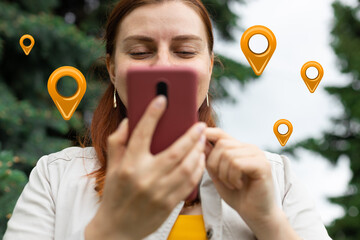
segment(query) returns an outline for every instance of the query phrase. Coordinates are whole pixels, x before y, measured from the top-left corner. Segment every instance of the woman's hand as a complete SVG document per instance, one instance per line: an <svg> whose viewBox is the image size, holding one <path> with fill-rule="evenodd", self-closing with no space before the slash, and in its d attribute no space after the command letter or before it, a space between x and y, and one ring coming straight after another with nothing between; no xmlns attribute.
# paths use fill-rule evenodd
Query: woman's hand
<svg viewBox="0 0 360 240"><path fill-rule="evenodd" d="M274 195L274 189L271 170L271 166L264 153L257 147L253 145L242 143L232 137L219 128L207 128L205 131L207 139L215 144L213 148L209 143L206 147L206 152L207 158L206 163L206 167L210 176L213 181L216 188L222 199L230 206L237 211L259 239L298 239L298 237L291 227L282 211L276 205Z"/></svg>
<svg viewBox="0 0 360 240"><path fill-rule="evenodd" d="M152 136L157 124L165 109L165 98L161 96L152 101L134 130L127 145L126 141L128 137L128 120L123 120L119 127L108 139L108 162L102 202L95 217L87 228L86 236L92 237L96 235L102 235L100 239L142 239L159 228L179 202L187 197L200 181L205 167L205 138L204 131L206 127L206 123L197 123L168 148L156 155L152 155L150 151ZM156 100L160 100L160 104L156 104ZM92 233L97 228L97 232Z"/></svg>
<svg viewBox="0 0 360 240"><path fill-rule="evenodd" d="M271 170L271 166L263 151L253 145L242 143L232 137L219 128L207 128L205 132L207 139L215 144L212 149L207 146L207 154L206 167L214 183L217 190L223 199L234 209L239 212L242 217L254 219L269 215L275 206L273 184Z"/></svg>

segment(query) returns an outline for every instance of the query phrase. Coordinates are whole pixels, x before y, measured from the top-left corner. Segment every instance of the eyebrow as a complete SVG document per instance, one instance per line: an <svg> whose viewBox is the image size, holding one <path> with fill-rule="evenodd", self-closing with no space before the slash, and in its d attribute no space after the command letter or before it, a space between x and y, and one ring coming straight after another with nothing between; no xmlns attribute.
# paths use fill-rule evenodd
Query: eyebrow
<svg viewBox="0 0 360 240"><path fill-rule="evenodd" d="M146 42L153 42L154 40L153 38L143 35L133 35L128 37L127 37L122 41L125 42L126 42L134 40ZM193 40L202 42L202 40L199 36L193 35L179 35L172 38L172 41L178 41Z"/></svg>

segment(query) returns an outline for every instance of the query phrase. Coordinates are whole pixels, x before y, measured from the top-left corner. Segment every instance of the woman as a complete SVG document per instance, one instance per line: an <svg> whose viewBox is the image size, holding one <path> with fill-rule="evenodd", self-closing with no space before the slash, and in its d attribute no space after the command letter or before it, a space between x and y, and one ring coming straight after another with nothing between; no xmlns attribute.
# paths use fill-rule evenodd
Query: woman
<svg viewBox="0 0 360 240"><path fill-rule="evenodd" d="M330 239L313 205L290 172L288 158L265 152L252 145L241 143L214 125L211 106L207 104L209 87L214 60L212 26L207 13L200 0L123 0L118 3L109 17L105 34L108 70L111 82L94 114L92 125L92 139L94 148L83 148L73 147L41 158L32 172L28 183L18 201L8 226L4 239L87 239L145 239L149 240L170 239L277 239ZM151 136L165 108L166 99L160 95L150 103L128 142L128 122L126 118L127 99L125 81L125 74L128 68L135 65L152 66L191 66L199 75L198 104L200 123L195 124L186 133L167 149L154 156L149 151ZM186 232L182 226L191 223L194 228Z"/></svg>

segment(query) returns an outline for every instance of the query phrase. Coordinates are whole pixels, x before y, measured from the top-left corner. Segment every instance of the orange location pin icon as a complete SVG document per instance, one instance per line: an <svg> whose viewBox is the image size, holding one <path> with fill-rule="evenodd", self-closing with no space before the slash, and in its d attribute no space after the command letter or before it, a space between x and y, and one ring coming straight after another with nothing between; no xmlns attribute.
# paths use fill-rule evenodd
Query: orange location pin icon
<svg viewBox="0 0 360 240"><path fill-rule="evenodd" d="M317 62L313 61L308 61L310 62L305 63L301 69L301 75L306 85L311 93L314 93L324 75L324 71L321 65ZM315 67L317 69L318 73L317 77L313 78L314 79L309 78L306 74L307 69L311 67Z"/></svg>
<svg viewBox="0 0 360 240"><path fill-rule="evenodd" d="M282 146L285 146L293 131L293 127L290 121L289 121L285 119L279 119L274 125L273 130L278 140ZM278 130L279 126L281 125L284 124L288 127L288 131L284 134L281 134Z"/></svg>
<svg viewBox="0 0 360 240"><path fill-rule="evenodd" d="M19 42L21 47L26 55L30 55L29 54L33 47L35 42L34 38L31 35L27 34L26 34L21 37ZM30 44L29 46L25 46L23 42L25 39L29 39L31 43Z"/></svg>
<svg viewBox="0 0 360 240"><path fill-rule="evenodd" d="M266 27L261 25L257 25L247 29L242 36L240 44L243 52L246 58L250 64L256 75L261 75L271 58L276 48L276 38L272 31ZM249 44L250 38L257 34L263 35L268 41L268 46L266 50L262 53L256 53L251 50Z"/></svg>
<svg viewBox="0 0 360 240"><path fill-rule="evenodd" d="M72 116L80 102L85 93L86 89L86 82L85 78L81 72L77 69L73 67L69 66L64 66L55 70L50 76L48 80L48 90L49 94L53 100L60 113L65 120L69 120ZM73 78L77 81L78 88L76 92L73 96L69 97L65 97L59 94L56 87L58 80L64 76L68 76Z"/></svg>

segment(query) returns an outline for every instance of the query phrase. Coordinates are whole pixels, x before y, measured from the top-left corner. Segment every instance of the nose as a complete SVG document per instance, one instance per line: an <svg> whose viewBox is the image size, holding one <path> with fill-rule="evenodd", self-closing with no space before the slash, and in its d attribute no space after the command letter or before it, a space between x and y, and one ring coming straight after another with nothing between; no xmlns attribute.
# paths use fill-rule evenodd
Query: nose
<svg viewBox="0 0 360 240"><path fill-rule="evenodd" d="M156 66L172 66L173 64L171 58L171 54L168 50L164 49L162 49L158 51L154 60L155 61L153 65Z"/></svg>

